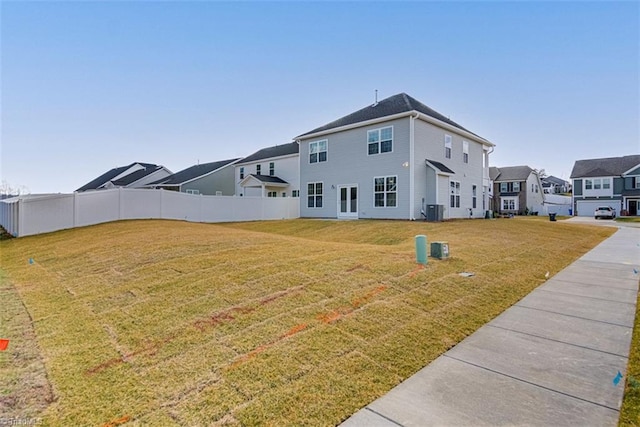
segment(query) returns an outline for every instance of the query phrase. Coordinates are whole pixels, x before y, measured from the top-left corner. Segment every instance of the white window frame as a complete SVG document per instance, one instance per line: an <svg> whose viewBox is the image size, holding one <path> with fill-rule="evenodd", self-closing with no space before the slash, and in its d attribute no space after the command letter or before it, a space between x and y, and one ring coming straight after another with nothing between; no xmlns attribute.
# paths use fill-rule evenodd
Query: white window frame
<svg viewBox="0 0 640 427"><path fill-rule="evenodd" d="M593 188L593 180L591 179L585 179L584 182L584 190L592 190Z"/></svg>
<svg viewBox="0 0 640 427"><path fill-rule="evenodd" d="M292 190L292 196L290 197L299 197L299 190Z"/></svg>
<svg viewBox="0 0 640 427"><path fill-rule="evenodd" d="M239 176L240 180L244 179L244 167L240 167L239 170Z"/></svg>
<svg viewBox="0 0 640 427"><path fill-rule="evenodd" d="M603 178L602 181L602 189L611 189L611 178Z"/></svg>
<svg viewBox="0 0 640 427"><path fill-rule="evenodd" d="M323 199L324 193L324 183L321 181L316 181L312 182L307 182L307 208L312 209L319 209L324 207ZM309 191L311 184L314 192L310 193ZM313 201L312 206L308 205L310 201ZM318 189L321 191L318 193Z"/></svg>
<svg viewBox="0 0 640 427"><path fill-rule="evenodd" d="M261 164L256 164L256 175L261 175Z"/></svg>
<svg viewBox="0 0 640 427"><path fill-rule="evenodd" d="M450 207L453 208L460 208L460 203L461 185L460 181L450 180Z"/></svg>
<svg viewBox="0 0 640 427"><path fill-rule="evenodd" d="M267 197L274 198L278 196L277 191L268 191L267 193Z"/></svg>
<svg viewBox="0 0 640 427"><path fill-rule="evenodd" d="M328 160L328 138L323 140L316 141L309 143L309 164L325 162ZM312 160L312 156L315 154L316 156L315 160ZM323 153L325 154L323 160L321 154Z"/></svg>
<svg viewBox="0 0 640 427"><path fill-rule="evenodd" d="M452 153L452 137L446 134L445 133L444 138L445 158L450 159L451 159Z"/></svg>
<svg viewBox="0 0 640 427"><path fill-rule="evenodd" d="M200 191L197 189L185 189L185 193L187 194L198 195L200 194Z"/></svg>
<svg viewBox="0 0 640 427"><path fill-rule="evenodd" d="M397 208L398 204L398 179L397 175L390 175L388 176L377 176L373 178L373 204L374 208ZM383 180L383 186L382 190L377 189L377 180ZM382 195L382 205L378 205L378 200L375 195Z"/></svg>
<svg viewBox="0 0 640 427"><path fill-rule="evenodd" d="M519 207L518 197L512 196L510 197L501 197L500 203L501 211L518 211ZM505 202L507 201L508 205L505 209Z"/></svg>
<svg viewBox="0 0 640 427"><path fill-rule="evenodd" d="M477 185L473 184L475 185L472 185L472 209L476 209L477 207Z"/></svg>
<svg viewBox="0 0 640 427"><path fill-rule="evenodd" d="M367 131L367 155L374 155L388 153L393 153L393 125ZM382 139L382 133L386 130L390 130L391 135L389 139ZM390 149L383 151L383 143L390 142ZM375 145L376 149L376 152L371 152L370 148Z"/></svg>
<svg viewBox="0 0 640 427"><path fill-rule="evenodd" d="M465 163L469 163L469 146L468 141L463 141L465 140L462 141L463 147L463 162Z"/></svg>
<svg viewBox="0 0 640 427"><path fill-rule="evenodd" d="M636 176L632 177L634 181L633 184L632 188L639 189L640 189L640 176Z"/></svg>
<svg viewBox="0 0 640 427"><path fill-rule="evenodd" d="M270 176L274 176L275 174L275 162L270 162L269 165L269 174Z"/></svg>

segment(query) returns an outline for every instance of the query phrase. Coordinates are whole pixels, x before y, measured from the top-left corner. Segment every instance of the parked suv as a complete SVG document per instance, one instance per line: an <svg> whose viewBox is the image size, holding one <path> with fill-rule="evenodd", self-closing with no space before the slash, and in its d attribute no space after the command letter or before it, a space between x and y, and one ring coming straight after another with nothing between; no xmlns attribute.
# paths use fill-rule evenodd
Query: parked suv
<svg viewBox="0 0 640 427"><path fill-rule="evenodd" d="M596 209L594 214L595 218L595 219L604 218L615 219L616 215L615 209L612 208L608 206L601 206Z"/></svg>

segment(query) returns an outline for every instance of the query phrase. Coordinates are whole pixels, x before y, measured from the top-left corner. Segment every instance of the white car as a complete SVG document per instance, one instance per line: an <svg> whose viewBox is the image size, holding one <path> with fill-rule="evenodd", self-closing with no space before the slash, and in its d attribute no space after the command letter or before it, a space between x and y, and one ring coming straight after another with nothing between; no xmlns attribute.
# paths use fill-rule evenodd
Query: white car
<svg viewBox="0 0 640 427"><path fill-rule="evenodd" d="M615 209L612 208L608 206L601 206L596 209L594 213L595 219L604 218L615 219L616 215Z"/></svg>

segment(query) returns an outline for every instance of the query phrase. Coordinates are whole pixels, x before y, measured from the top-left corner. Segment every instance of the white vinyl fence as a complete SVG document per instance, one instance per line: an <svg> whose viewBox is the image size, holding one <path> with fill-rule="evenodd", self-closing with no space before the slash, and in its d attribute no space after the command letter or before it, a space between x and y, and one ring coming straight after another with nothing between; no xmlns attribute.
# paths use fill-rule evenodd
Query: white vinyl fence
<svg viewBox="0 0 640 427"><path fill-rule="evenodd" d="M264 197L206 196L189 194L163 190L118 188L107 190L38 196L21 196L0 201L0 223L10 234L19 237L125 219L171 219L195 222L224 222L287 219L299 217L299 198L287 197L274 198Z"/></svg>

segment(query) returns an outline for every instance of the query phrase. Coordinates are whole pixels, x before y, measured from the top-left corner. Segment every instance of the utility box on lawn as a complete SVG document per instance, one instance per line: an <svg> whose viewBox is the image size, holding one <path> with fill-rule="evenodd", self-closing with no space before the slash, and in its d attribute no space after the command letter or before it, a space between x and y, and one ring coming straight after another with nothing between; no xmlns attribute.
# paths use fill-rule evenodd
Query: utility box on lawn
<svg viewBox="0 0 640 427"><path fill-rule="evenodd" d="M449 251L448 242L432 242L430 247L431 251L431 257L439 259L449 259Z"/></svg>

